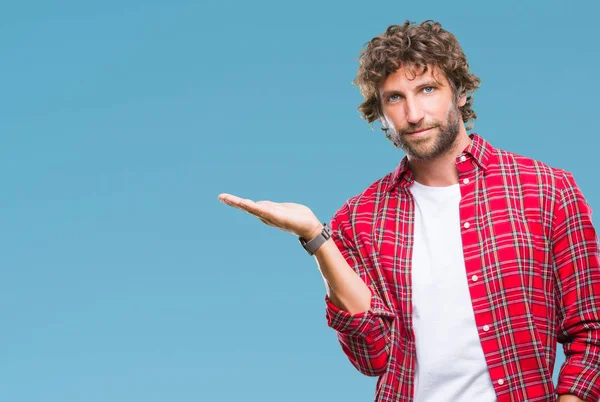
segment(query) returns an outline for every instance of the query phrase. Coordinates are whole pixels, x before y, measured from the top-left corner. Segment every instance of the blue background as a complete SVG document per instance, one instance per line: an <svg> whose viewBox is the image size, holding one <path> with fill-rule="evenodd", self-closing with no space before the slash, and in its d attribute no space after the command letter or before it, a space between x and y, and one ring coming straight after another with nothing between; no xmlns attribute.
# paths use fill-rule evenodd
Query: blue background
<svg viewBox="0 0 600 402"><path fill-rule="evenodd" d="M598 61L597 2L465 2L337 1L269 2L113 1L3 2L0 17L1 58L0 137L0 242L1 246L0 310L1 320L0 399L4 401L372 401L376 378L363 377L348 363L324 317L324 287L316 265L293 236L263 224L254 217L220 203L216 196L223 191L256 200L305 203L324 222L349 198L392 170L403 156L376 127L373 132L356 111L362 97L352 84L361 46L393 23L435 19L459 38L473 70L484 82L475 95L476 131L494 145L572 171L593 209L600 210L598 179Z"/></svg>

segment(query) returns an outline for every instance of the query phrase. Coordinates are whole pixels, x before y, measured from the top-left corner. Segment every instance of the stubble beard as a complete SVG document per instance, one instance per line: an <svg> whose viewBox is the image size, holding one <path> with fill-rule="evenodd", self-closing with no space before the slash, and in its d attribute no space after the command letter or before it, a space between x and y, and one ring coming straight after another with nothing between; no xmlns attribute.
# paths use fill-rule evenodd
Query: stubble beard
<svg viewBox="0 0 600 402"><path fill-rule="evenodd" d="M460 110L454 104L449 111L446 120L443 124L440 122L434 122L411 127L397 132L391 129L389 131L389 136L395 146L404 150L409 157L416 160L428 160L436 158L445 154L452 149L460 130L460 125L462 122ZM436 127L432 130L439 130L438 134L432 138L428 137L413 139L406 133L420 130L429 127ZM426 145L431 142L431 145Z"/></svg>

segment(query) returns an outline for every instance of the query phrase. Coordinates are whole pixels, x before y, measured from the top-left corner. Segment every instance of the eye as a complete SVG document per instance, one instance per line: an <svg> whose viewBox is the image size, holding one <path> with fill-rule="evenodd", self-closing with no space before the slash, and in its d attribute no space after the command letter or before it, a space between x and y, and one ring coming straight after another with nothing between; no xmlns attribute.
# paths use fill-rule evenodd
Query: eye
<svg viewBox="0 0 600 402"><path fill-rule="evenodd" d="M435 89L434 87L428 86L429 87L424 87L423 90L424 93L432 93Z"/></svg>

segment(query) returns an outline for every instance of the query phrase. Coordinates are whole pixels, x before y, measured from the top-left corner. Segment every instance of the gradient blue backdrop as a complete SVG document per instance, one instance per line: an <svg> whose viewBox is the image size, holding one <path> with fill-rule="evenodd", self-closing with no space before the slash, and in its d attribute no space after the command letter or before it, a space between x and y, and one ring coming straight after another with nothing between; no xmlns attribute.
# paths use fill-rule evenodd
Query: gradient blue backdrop
<svg viewBox="0 0 600 402"><path fill-rule="evenodd" d="M476 131L495 145L572 171L593 209L600 210L597 161L598 155L598 2L527 2L434 1L420 2L382 1L222 2L109 0L104 2L56 1L3 2L0 11L1 65L0 130L0 209L1 245L0 312L1 318L0 401L262 401L372 401L376 379L361 376L346 359L324 317L324 287L315 263L291 235L266 226L253 217L218 202L217 194L227 192L256 200L289 201L308 205L324 222L349 198L393 169L403 156L376 128L373 132L355 111L362 97L352 84L361 45L393 23L434 19L456 34L483 84L475 96Z"/></svg>

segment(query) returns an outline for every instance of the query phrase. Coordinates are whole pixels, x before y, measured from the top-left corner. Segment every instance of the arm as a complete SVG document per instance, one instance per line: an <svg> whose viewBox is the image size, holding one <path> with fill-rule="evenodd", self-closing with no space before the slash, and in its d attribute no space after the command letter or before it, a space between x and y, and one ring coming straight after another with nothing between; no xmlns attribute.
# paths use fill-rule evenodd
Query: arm
<svg viewBox="0 0 600 402"><path fill-rule="evenodd" d="M370 286L365 266L359 262L360 256L355 247L344 234L335 217L331 220L332 238L323 244L315 254L328 292L326 299L328 324L338 331L338 337L345 353L358 370L367 375L375 376L383 374L387 366L391 321L394 316L386 307ZM276 203L266 200L257 202L222 192L219 196L219 201L255 216L264 223L309 240L322 231L322 224L308 207L294 203ZM347 212L347 208L337 212ZM344 218L339 221L348 221Z"/></svg>
<svg viewBox="0 0 600 402"><path fill-rule="evenodd" d="M342 349L354 366L362 373L369 376L379 376L385 373L389 358L391 324L395 315L385 305L372 288L366 266L355 246L336 219L337 215L332 218L330 225L334 234L315 254L319 268L324 278L327 294L325 298L327 324L336 330Z"/></svg>
<svg viewBox="0 0 600 402"><path fill-rule="evenodd" d="M597 234L592 224L591 217L592 212L569 172L565 172L559 186L560 191L555 202L552 241L555 269L557 304L558 308L557 317L559 324L558 341L563 344L566 359L560 370L556 392L561 395L561 401L574 397L589 401L598 401L600 397L600 248Z"/></svg>

